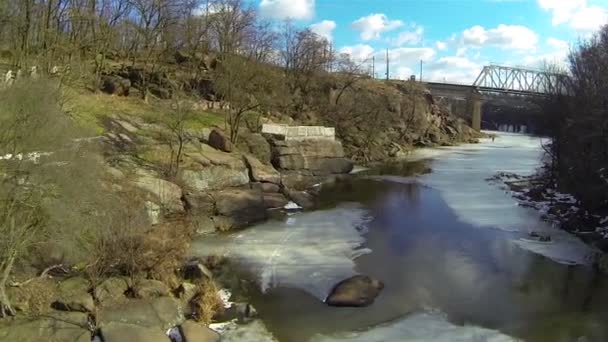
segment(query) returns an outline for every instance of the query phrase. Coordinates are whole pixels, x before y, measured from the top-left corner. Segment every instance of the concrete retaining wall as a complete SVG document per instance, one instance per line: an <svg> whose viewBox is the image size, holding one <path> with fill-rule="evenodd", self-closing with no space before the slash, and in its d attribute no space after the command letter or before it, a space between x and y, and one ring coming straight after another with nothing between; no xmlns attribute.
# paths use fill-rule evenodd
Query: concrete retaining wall
<svg viewBox="0 0 608 342"><path fill-rule="evenodd" d="M322 139L335 140L335 128L331 127L315 126L294 126L275 124L264 124L262 128L262 133L282 136L286 140L295 140L318 139Z"/></svg>

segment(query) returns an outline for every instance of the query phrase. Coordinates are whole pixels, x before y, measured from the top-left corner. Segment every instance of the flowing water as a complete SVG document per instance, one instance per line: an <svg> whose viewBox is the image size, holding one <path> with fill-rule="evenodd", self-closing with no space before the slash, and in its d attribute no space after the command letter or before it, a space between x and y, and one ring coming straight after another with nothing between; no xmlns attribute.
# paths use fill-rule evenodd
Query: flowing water
<svg viewBox="0 0 608 342"><path fill-rule="evenodd" d="M366 171L346 180L322 186L322 210L293 214L284 219L271 221L234 234L207 238L195 244L194 253L199 255L223 253L237 260L253 274L259 289L251 299L267 327L279 341L535 341L608 341L608 325L603 324L608 317L608 280L595 272L589 264L591 250L580 241L542 221L538 212L518 206L514 199L497 185L485 180L500 171L532 174L540 164L542 149L540 139L521 135L503 133L494 141L484 140L481 144L421 151L411 160ZM366 274L383 281L385 288L372 306L364 308L328 308L322 301L336 282L355 274ZM531 231L548 233L553 239L548 243L534 242L527 237ZM267 337L260 335L247 341L266 341ZM411 175L429 168L433 171L419 176Z"/></svg>

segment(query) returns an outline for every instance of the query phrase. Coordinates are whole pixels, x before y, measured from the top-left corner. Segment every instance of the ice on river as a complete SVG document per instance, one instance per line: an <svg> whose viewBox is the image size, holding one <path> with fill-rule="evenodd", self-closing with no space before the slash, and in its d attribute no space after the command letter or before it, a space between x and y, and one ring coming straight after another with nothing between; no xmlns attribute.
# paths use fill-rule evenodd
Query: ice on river
<svg viewBox="0 0 608 342"><path fill-rule="evenodd" d="M203 255L221 254L243 262L248 268L257 274L262 291L279 286L301 288L323 301L336 283L355 274L354 258L372 251L361 247L365 241L362 235L365 231L365 225L370 219L367 211L357 204L345 204L334 209L293 214L285 221L270 221L226 238L218 236L218 240L208 239L199 245L194 245L194 254Z"/></svg>
<svg viewBox="0 0 608 342"><path fill-rule="evenodd" d="M442 314L433 312L418 313L382 326L375 327L367 331L343 333L329 336L317 336L311 340L317 342L371 342L400 341L467 342L475 341L492 342L499 342L516 341L515 339L496 331L479 327L471 326L459 326L448 322Z"/></svg>
<svg viewBox="0 0 608 342"><path fill-rule="evenodd" d="M444 199L462 221L481 227L493 227L512 233L514 243L522 248L547 257L557 262L568 264L588 264L593 251L579 239L566 232L554 228L540 219L540 213L534 209L521 207L511 195L495 185L489 183L485 180L499 172L510 172L522 175L532 175L541 164L543 139L519 134L500 133L493 143L490 139L483 139L481 144L475 144L436 149L425 149L416 153L415 158L435 158L431 166L433 173L421 176L420 181L440 191ZM525 239L530 232L540 232L549 234L553 240L549 243L542 243Z"/></svg>

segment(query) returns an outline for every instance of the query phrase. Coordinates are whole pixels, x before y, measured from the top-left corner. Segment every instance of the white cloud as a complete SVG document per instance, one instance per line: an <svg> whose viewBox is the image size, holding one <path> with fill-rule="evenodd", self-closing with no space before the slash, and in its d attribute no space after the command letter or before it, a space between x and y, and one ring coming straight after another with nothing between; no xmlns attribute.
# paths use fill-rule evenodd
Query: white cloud
<svg viewBox="0 0 608 342"><path fill-rule="evenodd" d="M306 20L314 18L315 6L315 0L262 0L260 4L260 11L264 16L273 18L284 19L290 18L293 19L302 19Z"/></svg>
<svg viewBox="0 0 608 342"><path fill-rule="evenodd" d="M465 83L469 84L473 82L479 74L484 64L477 63L464 57L454 56L449 56L440 58L425 65L423 65L423 80L428 80L458 83Z"/></svg>
<svg viewBox="0 0 608 342"><path fill-rule="evenodd" d="M527 27L518 25L507 25L501 24L495 28L487 29L478 25L465 29L459 37L454 38L460 46L473 47L480 47L494 46L502 49L525 50L531 50L535 49L539 39L537 34Z"/></svg>
<svg viewBox="0 0 608 342"><path fill-rule="evenodd" d="M592 31L597 29L608 22L608 11L604 8L597 6L589 6L586 0L538 0L539 7L552 13L552 24L555 26L563 24L567 24L572 28L579 31Z"/></svg>
<svg viewBox="0 0 608 342"><path fill-rule="evenodd" d="M398 67L396 73L396 78L401 79L409 79L411 75L415 74L414 73L412 69L408 67Z"/></svg>
<svg viewBox="0 0 608 342"><path fill-rule="evenodd" d="M568 42L555 38L551 37L546 40L546 41L549 46L555 49L568 51L569 50L569 46Z"/></svg>
<svg viewBox="0 0 608 342"><path fill-rule="evenodd" d="M360 62L365 60L369 58L374 54L374 50L371 46L364 44L360 44L352 46L347 46L340 49L340 53L349 54L353 60Z"/></svg>
<svg viewBox="0 0 608 342"><path fill-rule="evenodd" d="M604 9L598 6L589 6L581 9L574 14L571 18L569 22L570 26L574 29L578 31L594 31L600 28L604 25L608 23L608 12Z"/></svg>
<svg viewBox="0 0 608 342"><path fill-rule="evenodd" d="M424 28L422 26L414 25L413 29L409 31L404 31L400 33L397 37L391 40L391 42L394 46L413 45L419 44L422 40L424 32Z"/></svg>
<svg viewBox="0 0 608 342"><path fill-rule="evenodd" d="M389 50L389 55L390 63L393 64L393 63L402 66L407 66L415 64L420 62L420 60L425 62L430 60L436 55L435 51L431 48L399 48L395 49ZM383 52L380 52L380 57L384 58Z"/></svg>
<svg viewBox="0 0 608 342"><path fill-rule="evenodd" d="M371 14L369 15L358 19L352 23L352 27L356 30L360 32L360 36L363 41L368 41L380 38L381 34L385 32L391 31L399 27L403 26L403 22L399 20L389 20L385 14Z"/></svg>
<svg viewBox="0 0 608 342"><path fill-rule="evenodd" d="M570 20L573 12L579 8L586 6L586 0L538 0L538 3L541 8L547 11L551 11L553 16L552 20L552 24L555 25L566 23Z"/></svg>
<svg viewBox="0 0 608 342"><path fill-rule="evenodd" d="M442 51L447 49L447 45L446 43L441 41L437 41L435 45L438 50Z"/></svg>
<svg viewBox="0 0 608 342"><path fill-rule="evenodd" d="M323 21L311 25L310 27L311 31L325 38L329 41L333 41L333 35L332 37L333 32L337 26L336 22L329 20L323 20Z"/></svg>

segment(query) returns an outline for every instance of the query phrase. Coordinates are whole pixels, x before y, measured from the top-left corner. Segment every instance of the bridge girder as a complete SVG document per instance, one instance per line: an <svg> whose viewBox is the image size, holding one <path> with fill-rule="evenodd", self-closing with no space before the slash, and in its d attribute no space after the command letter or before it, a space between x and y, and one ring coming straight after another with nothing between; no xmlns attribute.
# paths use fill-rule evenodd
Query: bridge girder
<svg viewBox="0 0 608 342"><path fill-rule="evenodd" d="M484 67L479 75L473 84L474 88L482 92L488 92L507 93L523 95L535 95L562 94L567 93L568 76L567 75L527 69L494 65L484 66Z"/></svg>

